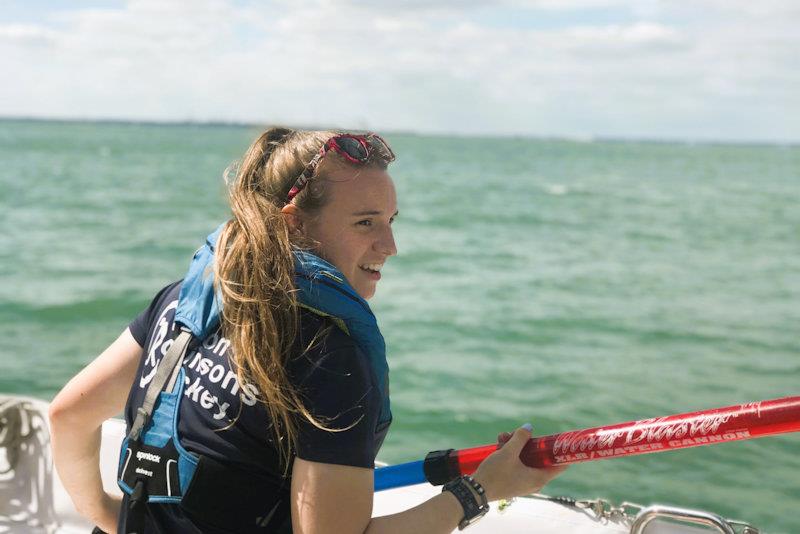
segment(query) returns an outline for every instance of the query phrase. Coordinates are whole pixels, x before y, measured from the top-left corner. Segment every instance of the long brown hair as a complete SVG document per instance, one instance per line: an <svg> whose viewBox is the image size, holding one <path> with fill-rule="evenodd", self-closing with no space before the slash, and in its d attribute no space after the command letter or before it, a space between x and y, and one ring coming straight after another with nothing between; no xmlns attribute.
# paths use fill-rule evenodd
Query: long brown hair
<svg viewBox="0 0 800 534"><path fill-rule="evenodd" d="M289 190L308 163L335 131L302 131L274 126L253 142L236 168L235 177L228 185L232 218L218 238L214 275L223 303L221 321L224 334L231 342L233 361L240 384L254 384L270 417L274 442L285 473L296 446L298 426L295 418L303 417L319 428L331 430L310 413L297 390L289 380L286 365L299 330L299 314L294 281L293 246L309 247L300 234L291 232L281 210L285 204ZM326 203L325 180L314 179L292 201L304 212L313 217ZM318 175L324 173L324 165L320 165ZM326 157L322 163L335 163Z"/></svg>

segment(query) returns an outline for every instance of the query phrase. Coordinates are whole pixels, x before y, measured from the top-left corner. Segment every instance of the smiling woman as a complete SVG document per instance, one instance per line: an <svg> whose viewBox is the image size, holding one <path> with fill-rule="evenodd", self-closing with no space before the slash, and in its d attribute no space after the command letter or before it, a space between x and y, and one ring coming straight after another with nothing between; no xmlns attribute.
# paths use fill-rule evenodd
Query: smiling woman
<svg viewBox="0 0 800 534"><path fill-rule="evenodd" d="M384 263L397 252L391 226L398 212L395 188L386 166L395 158L387 143L377 135L272 128L261 135L245 154L230 185L231 218L210 235L196 253L184 279L166 286L110 347L68 383L50 406L55 465L78 510L106 531L140 532L448 532L482 517L490 501L540 490L560 469L531 469L520 463L519 452L530 436L529 426L498 438L504 445L481 464L473 476L453 479L441 494L407 511L372 519L374 460L392 421L384 340L366 300L374 296ZM128 434L121 447L119 485L124 494L122 505L103 491L97 463L101 422L124 409Z"/></svg>
<svg viewBox="0 0 800 534"><path fill-rule="evenodd" d="M374 295L377 283L380 279L380 270L389 257L397 253L391 226L398 213L395 189L390 176L381 168L360 168L355 174L344 168L338 168L330 172L330 182L327 186L329 204L320 213L308 216L292 203L283 208L284 213L290 215L289 222L295 231L304 231L305 236L313 241L318 253L332 263L339 269L362 298L369 299Z"/></svg>

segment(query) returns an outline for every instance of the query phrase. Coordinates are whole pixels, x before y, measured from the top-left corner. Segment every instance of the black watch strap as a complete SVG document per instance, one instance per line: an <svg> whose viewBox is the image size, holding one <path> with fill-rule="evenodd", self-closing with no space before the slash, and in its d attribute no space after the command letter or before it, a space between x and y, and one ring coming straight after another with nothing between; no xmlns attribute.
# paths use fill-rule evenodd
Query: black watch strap
<svg viewBox="0 0 800 534"><path fill-rule="evenodd" d="M488 512L489 508L483 489L472 477L466 475L461 477L454 479L444 485L442 492L449 491L455 496L463 508L464 514L463 519L458 523L459 530L462 530L482 517ZM479 505L475 495L477 493L481 501Z"/></svg>
<svg viewBox="0 0 800 534"><path fill-rule="evenodd" d="M481 501L481 506L486 508L488 512L488 503L484 488L470 475L463 475L463 479L467 482L479 497Z"/></svg>

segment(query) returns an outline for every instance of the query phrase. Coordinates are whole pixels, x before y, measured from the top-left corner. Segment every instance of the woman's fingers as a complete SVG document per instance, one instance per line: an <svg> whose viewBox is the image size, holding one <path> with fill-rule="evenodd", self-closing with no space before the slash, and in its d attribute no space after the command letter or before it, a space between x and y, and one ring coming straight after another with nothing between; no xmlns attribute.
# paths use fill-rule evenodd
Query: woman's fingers
<svg viewBox="0 0 800 534"><path fill-rule="evenodd" d="M512 433L506 432L502 432L498 435L497 439L498 449L502 448L505 443L512 437Z"/></svg>
<svg viewBox="0 0 800 534"><path fill-rule="evenodd" d="M531 437L532 427L530 423L526 423L526 424L515 430L515 432L511 434L510 438L506 441L504 445L513 446L513 450L518 455Z"/></svg>

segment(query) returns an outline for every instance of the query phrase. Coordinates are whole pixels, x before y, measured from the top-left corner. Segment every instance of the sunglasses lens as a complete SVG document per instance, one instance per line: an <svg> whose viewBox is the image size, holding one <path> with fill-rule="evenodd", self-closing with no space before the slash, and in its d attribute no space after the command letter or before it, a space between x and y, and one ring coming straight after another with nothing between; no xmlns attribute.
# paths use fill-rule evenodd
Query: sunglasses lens
<svg viewBox="0 0 800 534"><path fill-rule="evenodd" d="M344 136L336 138L336 144L341 151L354 160L361 162L367 161L368 153L366 146L357 139L352 137L347 137Z"/></svg>
<svg viewBox="0 0 800 534"><path fill-rule="evenodd" d="M381 137L376 134L373 134L369 137L371 146L376 149L377 149L382 158L388 162L394 161L395 157L393 152L386 141Z"/></svg>

